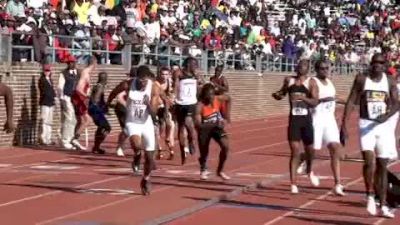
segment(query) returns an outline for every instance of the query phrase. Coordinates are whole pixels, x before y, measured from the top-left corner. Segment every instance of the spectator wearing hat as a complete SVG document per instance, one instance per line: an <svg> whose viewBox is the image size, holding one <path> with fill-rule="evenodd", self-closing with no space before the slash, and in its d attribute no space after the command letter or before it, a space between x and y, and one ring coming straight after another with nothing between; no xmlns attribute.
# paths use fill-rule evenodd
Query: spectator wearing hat
<svg viewBox="0 0 400 225"><path fill-rule="evenodd" d="M40 96L39 101L41 113L41 129L40 142L45 145L49 145L52 144L51 138L52 134L53 110L55 103L55 98L56 96L51 78L51 69L50 65L43 65L43 72L40 77L38 82L39 86Z"/></svg>
<svg viewBox="0 0 400 225"><path fill-rule="evenodd" d="M77 121L76 119L74 107L71 101L71 97L75 89L75 87L80 76L80 72L76 68L76 61L74 57L70 56L68 60L68 67L62 71L59 77L58 88L58 94L60 99L61 109L62 114L61 119L62 124L61 135L62 140L61 141L62 146L67 149L72 149L74 148L71 142L74 136Z"/></svg>

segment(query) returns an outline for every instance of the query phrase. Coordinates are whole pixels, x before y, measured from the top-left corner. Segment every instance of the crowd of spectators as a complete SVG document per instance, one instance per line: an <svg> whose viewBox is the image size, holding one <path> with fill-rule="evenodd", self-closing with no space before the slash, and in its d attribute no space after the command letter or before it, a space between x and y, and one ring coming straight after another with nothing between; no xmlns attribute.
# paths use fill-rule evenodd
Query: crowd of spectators
<svg viewBox="0 0 400 225"><path fill-rule="evenodd" d="M367 64L373 54L377 52L385 52L390 65L395 69L400 62L400 7L395 0L331 0L323 1L301 0L139 0L0 0L0 33L9 34L16 31L20 34L13 35L13 44L24 45L33 45L35 49L35 61L43 61L51 55L51 47L56 47L56 61L63 62L72 55L82 62L91 54L86 50L91 48L101 63L121 64L121 55L106 53L123 50L127 46L132 46L134 64L138 63L143 53L156 53L165 57L147 57L148 63L160 63L164 65L167 61L165 55L190 55L198 57L204 56L204 49L209 58L225 59L229 61L228 65L237 69L255 70L255 60L259 55L265 61L281 59L290 63L300 58L305 58L315 60L324 56L334 64ZM18 50L13 56L14 60L26 59L29 51Z"/></svg>

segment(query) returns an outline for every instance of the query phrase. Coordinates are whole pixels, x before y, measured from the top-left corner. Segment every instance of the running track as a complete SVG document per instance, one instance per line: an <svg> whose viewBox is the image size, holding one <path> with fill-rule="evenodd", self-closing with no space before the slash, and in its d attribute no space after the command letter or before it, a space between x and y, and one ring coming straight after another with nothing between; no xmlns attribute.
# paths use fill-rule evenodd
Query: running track
<svg viewBox="0 0 400 225"><path fill-rule="evenodd" d="M365 204L361 174L361 163L356 160L347 160L342 163L342 177L348 196L338 197L331 194L332 180L327 151L320 151L314 165L314 171L322 177L320 187L312 187L306 177L300 177L300 194L294 195L289 194L288 161L289 152L286 140L286 117L273 117L260 120L236 122L228 127L231 143L231 150L226 169L227 173L233 177L230 181L223 182L213 175L209 181L199 181L197 154L184 166L180 166L180 156L176 156L174 161L162 160L158 161L158 170L154 172L152 194L148 196L141 196L139 186L140 177L132 175L130 167L131 156L123 158L115 156L116 132L106 140L107 155L102 156L72 151L59 151L55 149L20 148L0 149L0 216L2 224L61 224L65 225L126 224L171 224L175 225L188 224L192 225L219 224L239 225L304 224L397 224L400 213L396 213L397 219L391 220L368 216L365 210ZM345 149L347 156L359 158L357 130L354 121L350 129L352 135ZM211 171L215 171L218 153L214 145L211 149L209 165ZM391 169L400 171L399 164L392 164Z"/></svg>

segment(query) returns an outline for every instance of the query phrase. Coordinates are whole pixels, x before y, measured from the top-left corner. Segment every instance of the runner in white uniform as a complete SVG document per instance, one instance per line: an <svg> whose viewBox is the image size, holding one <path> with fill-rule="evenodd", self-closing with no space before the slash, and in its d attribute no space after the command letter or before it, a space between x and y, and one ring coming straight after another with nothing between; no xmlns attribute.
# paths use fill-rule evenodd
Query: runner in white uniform
<svg viewBox="0 0 400 225"><path fill-rule="evenodd" d="M147 66L140 66L137 70L137 77L121 83L110 94L110 98L112 99L120 93L124 91L128 92L125 132L129 138L132 147L135 153L132 165L134 172L138 172L141 156L141 150L145 150L145 159L143 175L141 186L142 194L147 196L150 192L150 184L149 180L151 171L154 167L155 137L155 133L153 119L158 108L159 100L159 89L150 78L153 74Z"/></svg>
<svg viewBox="0 0 400 225"><path fill-rule="evenodd" d="M381 215L388 218L394 218L394 214L389 209L386 201L388 180L387 179L387 166L390 159L397 159L396 143L393 123L392 118L398 111L399 106L398 101L398 93L395 80L384 73L386 65L385 57L381 54L376 54L372 57L370 70L366 73L360 74L355 78L348 101L346 105L342 123L342 134L346 137L348 136L347 129L347 123L350 117L352 111L356 105L359 105L360 113L359 127L360 133L361 148L364 160L363 172L367 198L367 210L369 214L373 215L377 214L374 192L374 185L379 196ZM376 170L374 165L376 160Z"/></svg>
<svg viewBox="0 0 400 225"><path fill-rule="evenodd" d="M180 74L175 74L174 81L174 88L176 99L175 111L178 125L178 132L181 154L181 160L182 164L185 164L188 153L193 155L195 152L195 147L194 140L195 136L194 117L196 111L197 99L197 93L200 83L200 81L196 73L196 69L198 66L197 59L192 57L188 57L183 64L183 69Z"/></svg>
<svg viewBox="0 0 400 225"><path fill-rule="evenodd" d="M329 67L330 63L325 61L320 60L315 63L315 69L317 74L315 78L313 78L316 82L318 89L319 104L314 108L313 113L314 141L314 149L317 151L323 149L321 148L327 146L329 149L331 157L331 166L335 182L334 192L338 195L344 196L343 187L340 183L340 165L341 151L339 131L335 117L336 93L335 87L329 78L327 78L329 71Z"/></svg>

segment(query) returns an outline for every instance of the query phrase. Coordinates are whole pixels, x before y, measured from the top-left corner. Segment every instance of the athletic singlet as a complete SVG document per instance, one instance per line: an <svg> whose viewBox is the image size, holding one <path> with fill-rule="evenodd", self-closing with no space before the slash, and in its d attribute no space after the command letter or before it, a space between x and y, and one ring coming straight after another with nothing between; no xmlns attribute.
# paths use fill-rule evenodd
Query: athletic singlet
<svg viewBox="0 0 400 225"><path fill-rule="evenodd" d="M197 80L196 78L192 76L185 75L178 79L179 80L178 95L176 99L176 103L179 105L193 105L197 103Z"/></svg>
<svg viewBox="0 0 400 225"><path fill-rule="evenodd" d="M333 116L335 115L335 111L336 103L335 101L336 91L334 86L330 79L326 78L325 80L327 83L326 85L321 82L318 78L312 78L315 80L318 87L319 93L319 99L331 97L333 101L321 102L314 108L313 113L314 116L322 117L329 116Z"/></svg>
<svg viewBox="0 0 400 225"><path fill-rule="evenodd" d="M377 118L377 117L386 113L387 109L387 102L389 95L389 87L387 75L383 73L381 80L377 82L373 81L367 75L361 96L360 101L360 118L372 120Z"/></svg>
<svg viewBox="0 0 400 225"><path fill-rule="evenodd" d="M309 80L311 78L307 78L301 85L296 85L295 82L296 82L295 78L291 78L289 81L288 90L290 106L290 117L309 117L310 115L310 108L306 102L300 100L294 101L292 101L292 96L301 95L307 97L311 96L309 89L308 90Z"/></svg>
<svg viewBox="0 0 400 225"><path fill-rule="evenodd" d="M131 84L131 86L128 94L127 105L127 117L126 122L129 122L138 123L142 124L146 122L149 116L149 110L148 106L144 103L145 98L148 98L148 103L150 103L151 97L152 85L152 81L148 80L147 84L144 90L143 91L139 90L136 89L136 79L134 79Z"/></svg>
<svg viewBox="0 0 400 225"><path fill-rule="evenodd" d="M207 106L205 105L203 105L201 113L203 123L216 123L223 120L222 116L220 112L220 108L221 104L219 100L215 97L214 98L213 103Z"/></svg>

